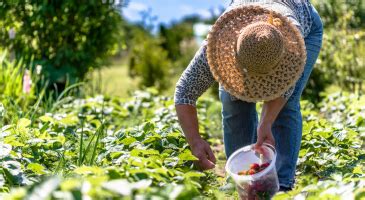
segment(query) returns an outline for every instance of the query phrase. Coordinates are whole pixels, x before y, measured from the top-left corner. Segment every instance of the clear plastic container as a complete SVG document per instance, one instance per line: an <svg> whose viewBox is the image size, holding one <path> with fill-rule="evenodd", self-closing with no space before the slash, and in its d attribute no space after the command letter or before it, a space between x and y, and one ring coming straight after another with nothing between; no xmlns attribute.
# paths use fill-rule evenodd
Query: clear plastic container
<svg viewBox="0 0 365 200"><path fill-rule="evenodd" d="M240 199L270 199L279 189L279 183L277 174L275 166L276 158L277 154L275 148L271 145L266 143L261 147L261 152L259 153L254 150L252 145L247 146L237 150L230 157L227 162L226 166L226 170L228 174L232 177L236 184ZM270 163L270 165L262 171L252 175L237 175L240 171L249 169L251 164L261 162L260 157L260 153L263 155L263 163Z"/></svg>

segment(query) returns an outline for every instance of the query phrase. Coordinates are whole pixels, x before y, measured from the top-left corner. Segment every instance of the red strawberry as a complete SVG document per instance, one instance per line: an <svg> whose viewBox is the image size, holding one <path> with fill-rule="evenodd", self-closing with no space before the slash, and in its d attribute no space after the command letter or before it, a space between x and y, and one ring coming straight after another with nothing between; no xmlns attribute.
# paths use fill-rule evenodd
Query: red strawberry
<svg viewBox="0 0 365 200"><path fill-rule="evenodd" d="M270 164L271 163L265 163L260 166L260 167L264 169L268 167Z"/></svg>
<svg viewBox="0 0 365 200"><path fill-rule="evenodd" d="M256 163L254 163L250 165L250 169L259 170L260 169L260 165Z"/></svg>
<svg viewBox="0 0 365 200"><path fill-rule="evenodd" d="M251 169L248 171L249 175L252 175L256 173L256 171L257 170Z"/></svg>

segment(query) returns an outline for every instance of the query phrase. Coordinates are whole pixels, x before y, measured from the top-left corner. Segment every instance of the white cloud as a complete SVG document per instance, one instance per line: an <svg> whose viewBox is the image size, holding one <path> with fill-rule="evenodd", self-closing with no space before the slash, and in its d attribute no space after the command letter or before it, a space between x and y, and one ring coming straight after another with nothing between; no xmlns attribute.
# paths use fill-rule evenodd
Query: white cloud
<svg viewBox="0 0 365 200"><path fill-rule="evenodd" d="M130 2L127 8L128 9L136 11L143 11L148 9L148 6L145 4L137 2L133 2L132 0L131 4Z"/></svg>
<svg viewBox="0 0 365 200"><path fill-rule="evenodd" d="M145 4L137 2L133 2L133 1L128 4L128 6L124 9L123 10L123 15L127 18L133 21L135 21L140 20L141 16L140 14L143 10L144 11L148 10L148 6Z"/></svg>
<svg viewBox="0 0 365 200"><path fill-rule="evenodd" d="M188 5L187 5L183 4L185 5L180 5L179 9L180 11L180 13L179 14L183 16L186 15L198 14L200 16L204 18L208 18L211 17L211 13L210 13L209 9L194 9L192 6Z"/></svg>

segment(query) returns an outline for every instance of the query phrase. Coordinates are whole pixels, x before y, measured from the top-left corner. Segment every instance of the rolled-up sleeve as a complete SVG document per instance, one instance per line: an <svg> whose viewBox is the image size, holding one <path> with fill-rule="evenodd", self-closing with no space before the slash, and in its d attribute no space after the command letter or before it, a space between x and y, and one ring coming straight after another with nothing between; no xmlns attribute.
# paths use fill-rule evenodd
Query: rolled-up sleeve
<svg viewBox="0 0 365 200"><path fill-rule="evenodd" d="M200 49L197 52L192 60L179 79L176 85L174 99L175 105L180 105L184 104L189 105L196 106L196 102L199 97L212 86L215 80L211 73L208 63L206 55L206 42L204 42Z"/></svg>

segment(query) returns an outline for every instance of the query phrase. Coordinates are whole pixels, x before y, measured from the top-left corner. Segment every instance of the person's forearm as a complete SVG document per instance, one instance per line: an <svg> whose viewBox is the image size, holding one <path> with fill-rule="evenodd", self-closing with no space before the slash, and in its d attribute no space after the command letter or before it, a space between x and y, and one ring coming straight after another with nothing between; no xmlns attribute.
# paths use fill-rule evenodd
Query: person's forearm
<svg viewBox="0 0 365 200"><path fill-rule="evenodd" d="M186 137L186 139L189 144L191 148L192 153L198 160L194 162L196 166L200 169L205 170L213 169L215 167L216 159L214 154L210 146L206 141L202 139L199 133L199 128L197 115L197 111L195 107L190 105L176 105L176 109L180 124Z"/></svg>
<svg viewBox="0 0 365 200"><path fill-rule="evenodd" d="M286 104L287 100L281 97L278 98L271 101L265 102L264 102L261 115L260 124L273 124L280 112L284 106Z"/></svg>
<svg viewBox="0 0 365 200"><path fill-rule="evenodd" d="M191 146L195 141L201 139L201 137L199 133L199 128L198 124L197 111L195 107L190 105L176 105L176 110L179 121L182 128L187 141Z"/></svg>

